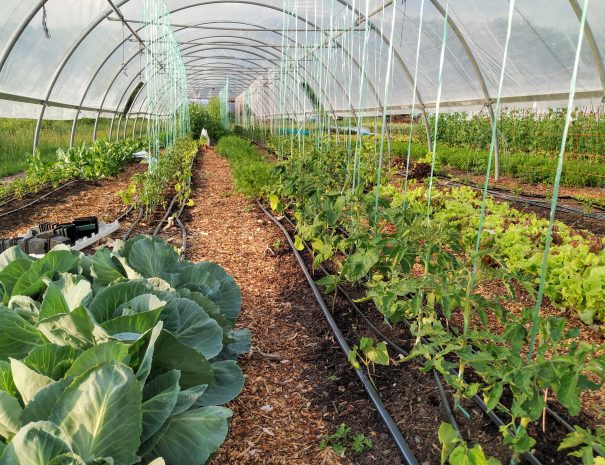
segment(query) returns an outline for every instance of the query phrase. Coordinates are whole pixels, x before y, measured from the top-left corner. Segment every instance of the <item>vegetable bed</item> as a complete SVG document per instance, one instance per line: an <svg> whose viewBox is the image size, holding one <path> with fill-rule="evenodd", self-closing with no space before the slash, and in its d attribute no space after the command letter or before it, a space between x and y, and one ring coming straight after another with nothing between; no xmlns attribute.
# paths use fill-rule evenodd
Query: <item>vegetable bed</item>
<svg viewBox="0 0 605 465"><path fill-rule="evenodd" d="M4 438L0 463L100 463L126 464L157 459L173 465L204 464L226 437L231 410L220 406L238 395L243 385L243 377L235 359L250 346L250 331L233 328L241 306L240 288L222 268L211 262L193 263L180 260L172 247L157 237L139 236L125 242L117 241L113 251L101 247L92 257L58 247L37 261L14 247L0 255L0 282L2 286L0 312L0 435Z"/></svg>

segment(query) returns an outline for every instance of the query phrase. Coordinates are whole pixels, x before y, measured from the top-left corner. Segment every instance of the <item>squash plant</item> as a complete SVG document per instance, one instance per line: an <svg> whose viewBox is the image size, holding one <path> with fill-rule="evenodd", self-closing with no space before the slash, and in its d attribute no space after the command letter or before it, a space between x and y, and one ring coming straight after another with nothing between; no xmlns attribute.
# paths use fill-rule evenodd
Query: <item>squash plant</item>
<svg viewBox="0 0 605 465"><path fill-rule="evenodd" d="M241 303L239 286L215 263L180 261L174 248L157 237L139 236L125 242L117 241L113 251L101 247L92 257L59 246L38 260L30 257L14 247L0 255L0 437L0 464L32 463L129 464L161 458L169 465L204 464L218 448L226 436L231 410L219 406L237 397L245 381L235 359L250 348L250 332L234 327Z"/></svg>

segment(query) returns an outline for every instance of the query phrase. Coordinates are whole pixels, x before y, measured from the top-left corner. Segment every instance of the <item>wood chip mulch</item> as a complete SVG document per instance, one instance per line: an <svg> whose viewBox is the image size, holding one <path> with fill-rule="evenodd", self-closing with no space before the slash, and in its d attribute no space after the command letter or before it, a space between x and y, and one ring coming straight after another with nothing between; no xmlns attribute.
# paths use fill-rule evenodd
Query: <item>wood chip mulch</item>
<svg viewBox="0 0 605 465"><path fill-rule="evenodd" d="M242 312L238 321L238 326L251 328L253 338L252 351L239 359L246 381L242 394L228 405L234 412L228 438L212 461L213 465L273 464L302 465L371 464L392 465L401 463L396 450L382 428L369 402L354 379L335 379L336 369L348 365L331 336L294 257L284 245L284 240L278 231L256 207L254 202L234 192L229 165L210 148L203 156L200 173L194 173L194 207L188 210L188 260L214 260L234 277L242 289ZM344 459L328 449L321 451L318 446L322 436L333 433L342 422L371 438L375 445L370 451L360 454L347 453Z"/></svg>
<svg viewBox="0 0 605 465"><path fill-rule="evenodd" d="M64 188L35 204L11 215L0 219L0 237L12 237L24 234L31 228L43 222L51 222L60 223L70 221L77 217L88 216L95 216L104 221L112 221L127 209L118 195L119 191L127 187L133 175L146 169L146 165L138 164L130 164L117 176L96 181L78 181L71 185ZM41 193L32 193L1 208L0 213L14 209L26 204L42 195Z"/></svg>

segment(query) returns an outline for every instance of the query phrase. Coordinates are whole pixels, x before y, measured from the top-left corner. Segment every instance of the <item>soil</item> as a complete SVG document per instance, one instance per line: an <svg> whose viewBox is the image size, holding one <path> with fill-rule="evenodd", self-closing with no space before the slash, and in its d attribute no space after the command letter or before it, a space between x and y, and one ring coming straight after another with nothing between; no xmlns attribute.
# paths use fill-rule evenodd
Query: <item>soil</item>
<svg viewBox="0 0 605 465"><path fill-rule="evenodd" d="M117 176L96 181L78 181L56 192L37 203L0 219L0 237L13 237L24 234L31 228L43 222L54 222L59 223L73 220L75 217L88 216L96 216L101 220L108 222L112 221L127 209L117 193L127 187L130 179L133 175L144 170L145 166L138 164L133 164L128 166ZM44 194L42 192L28 194L22 198L11 202L0 207L0 214L20 207L29 203Z"/></svg>
<svg viewBox="0 0 605 465"><path fill-rule="evenodd" d="M228 163L210 149L205 152L195 178L194 207L189 209L187 227L189 238L188 260L214 260L232 274L242 289L242 312L237 324L252 329L253 345L251 352L239 360L247 381L242 394L228 406L234 410L229 436L212 461L212 465L269 464L319 465L324 464L394 465L401 464L398 453L342 353L333 338L293 256L285 246L283 236L256 207L254 202L234 192ZM321 451L318 446L322 437L335 432L341 422L370 438L374 444L371 450L361 453L347 452L343 459L328 449Z"/></svg>
<svg viewBox="0 0 605 465"><path fill-rule="evenodd" d="M387 408L397 423L420 463L439 463L440 453L437 432L442 421L447 421L432 373L422 373L418 364L404 363L394 367L375 366L376 370L372 376ZM499 458L502 463L509 463L511 456L509 449L503 444L500 431L472 401L463 400L462 405L469 417L454 409L453 391L444 382L449 404L459 426L462 437L470 444L479 443L487 455ZM558 446L568 431L548 415L544 432L538 422L529 425L529 432L538 442L533 452L543 465L579 465L581 461L557 450ZM351 344L365 336L379 340L359 315L353 311L347 301L339 294L334 302L335 318ZM363 313L385 335L405 350L410 352L415 341L404 324L386 325L383 317L371 302L357 304ZM598 422L598 418L591 409L603 404L590 402L590 396L602 397L602 392L587 392L583 397L583 407L588 409L572 419L551 395L549 399L549 406L570 424L593 428ZM366 294L362 286L344 286L352 299L362 298ZM333 295L323 297L327 302L332 303ZM392 359L396 359L394 350L388 349ZM511 403L505 394L502 401L506 404ZM309 269L312 260L306 255L307 265ZM500 417L507 423L508 418L500 413ZM328 263L329 272L334 272ZM318 273L316 279L324 276ZM526 463L522 458L521 463Z"/></svg>

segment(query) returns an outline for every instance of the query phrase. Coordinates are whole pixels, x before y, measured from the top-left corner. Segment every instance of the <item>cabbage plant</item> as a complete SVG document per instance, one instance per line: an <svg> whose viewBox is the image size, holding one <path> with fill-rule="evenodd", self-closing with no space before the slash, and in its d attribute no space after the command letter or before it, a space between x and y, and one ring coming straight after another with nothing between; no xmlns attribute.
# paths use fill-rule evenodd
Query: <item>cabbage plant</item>
<svg viewBox="0 0 605 465"><path fill-rule="evenodd" d="M125 242L118 241L112 251L101 247L92 257L58 246L38 261L13 247L0 255L0 417L0 464L128 464L156 460L171 465L205 464L226 438L231 410L220 406L236 397L243 387L243 375L236 362L237 356L247 351L250 345L250 331L233 328L241 306L240 290L232 278L217 264L180 261L173 247L156 237L140 236Z"/></svg>

